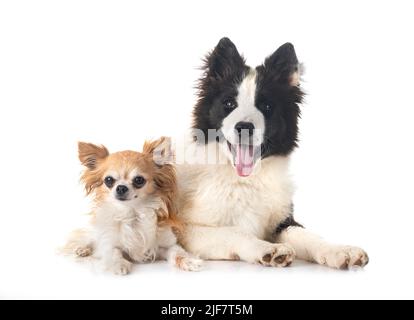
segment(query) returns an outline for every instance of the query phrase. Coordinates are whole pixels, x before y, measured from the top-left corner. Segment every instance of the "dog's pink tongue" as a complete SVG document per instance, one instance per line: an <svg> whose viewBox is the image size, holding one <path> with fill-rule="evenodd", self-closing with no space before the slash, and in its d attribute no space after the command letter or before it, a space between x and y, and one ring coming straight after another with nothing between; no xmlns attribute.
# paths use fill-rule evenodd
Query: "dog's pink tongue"
<svg viewBox="0 0 414 320"><path fill-rule="evenodd" d="M254 164L253 146L247 145L237 145L236 150L236 166L237 174L242 177L244 177L248 176L253 172Z"/></svg>

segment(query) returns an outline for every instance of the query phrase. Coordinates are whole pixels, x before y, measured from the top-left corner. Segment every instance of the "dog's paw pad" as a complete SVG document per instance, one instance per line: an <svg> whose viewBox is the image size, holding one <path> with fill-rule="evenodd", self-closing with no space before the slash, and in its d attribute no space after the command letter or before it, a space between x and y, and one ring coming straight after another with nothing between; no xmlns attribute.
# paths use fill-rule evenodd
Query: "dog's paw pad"
<svg viewBox="0 0 414 320"><path fill-rule="evenodd" d="M359 267L361 268L367 265L369 261L368 255L361 249L356 247L346 246L335 246L321 253L317 260L318 263L326 265L333 268L345 270L354 267Z"/></svg>
<svg viewBox="0 0 414 320"><path fill-rule="evenodd" d="M271 251L264 254L258 262L265 266L282 267L286 267L290 265L293 261L295 257L295 253L293 248L287 245L281 244L275 244L271 249Z"/></svg>
<svg viewBox="0 0 414 320"><path fill-rule="evenodd" d="M269 253L269 254L264 255L262 258L262 262L264 262L266 264L270 264L270 263L272 259L272 254ZM273 255L275 254L274 252Z"/></svg>
<svg viewBox="0 0 414 320"><path fill-rule="evenodd" d="M287 257L287 255L281 255L277 257L274 260L276 264L282 264L286 261Z"/></svg>

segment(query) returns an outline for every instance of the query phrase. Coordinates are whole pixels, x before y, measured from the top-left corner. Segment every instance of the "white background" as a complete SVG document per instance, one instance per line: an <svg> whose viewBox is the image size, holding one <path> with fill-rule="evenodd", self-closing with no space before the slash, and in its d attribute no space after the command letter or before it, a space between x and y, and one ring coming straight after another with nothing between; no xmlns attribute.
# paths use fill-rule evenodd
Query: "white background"
<svg viewBox="0 0 414 320"><path fill-rule="evenodd" d="M1 146L0 211L0 298L260 298L269 299L292 298L413 298L413 233L414 216L413 186L414 176L412 79L414 50L412 33L414 29L412 1L239 1L1 1L0 6L0 138ZM223 36L231 37L251 65L258 64L287 40L295 45L298 57L308 67L303 86L308 93L301 123L301 146L293 156L292 171L297 187L295 199L297 219L309 228L336 242L361 246L369 253L371 261L365 270L345 272L299 262L286 269L269 269L238 262L208 262L203 272L189 274L172 269L164 263L136 267L132 275L122 278L96 272L91 267L54 254L68 231L80 225L89 207L78 181L81 169L77 157L77 140L106 144L110 150L139 149L144 139L163 135L178 135L189 127L201 57Z"/></svg>

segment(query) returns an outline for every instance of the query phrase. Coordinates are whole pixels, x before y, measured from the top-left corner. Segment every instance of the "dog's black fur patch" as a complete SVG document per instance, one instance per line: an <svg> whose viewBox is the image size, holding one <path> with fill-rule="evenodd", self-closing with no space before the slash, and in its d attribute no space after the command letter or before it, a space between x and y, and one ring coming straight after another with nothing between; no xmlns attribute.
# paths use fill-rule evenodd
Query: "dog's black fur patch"
<svg viewBox="0 0 414 320"><path fill-rule="evenodd" d="M244 58L240 55L235 45L227 38L222 38L212 52L208 54L204 60L203 74L198 83L198 100L193 113L194 122L193 123L193 128L202 130L206 138L208 137L208 129L212 129L219 130L223 120L228 114L223 105L223 101L230 97L235 97L237 94L237 88L249 70L249 66L246 66Z"/></svg>
<svg viewBox="0 0 414 320"><path fill-rule="evenodd" d="M264 141L262 145L262 159L274 155L287 155L297 146L298 126L298 119L300 115L299 104L302 100L303 94L299 87L290 85L290 80L293 73L297 71L298 62L293 45L288 43L283 45L264 61L263 65L256 67L257 74L256 107L264 114L266 127ZM223 101L228 98L235 98L237 94L237 88L251 68L246 65L243 56L239 54L235 45L227 38L222 38L213 51L206 57L203 68L204 72L198 84L198 100L193 113L193 128L202 130L205 136L208 137L208 129L220 130L223 120L229 113L223 106ZM206 140L206 143L217 140L215 136L211 141ZM270 110L266 110L266 106L270 106Z"/></svg>
<svg viewBox="0 0 414 320"><path fill-rule="evenodd" d="M276 236L280 234L283 231L292 226L305 228L300 223L296 222L293 216L293 204L292 206L292 211L291 213L283 222L278 225L274 231L274 236Z"/></svg>
<svg viewBox="0 0 414 320"><path fill-rule="evenodd" d="M289 43L285 43L270 56L266 58L263 65L256 67L257 74L256 107L264 114L265 120L265 140L262 147L262 159L272 155L287 155L297 146L298 128L298 120L300 116L300 110L299 105L302 101L303 93L298 86L294 86L290 84L293 73L298 71L298 60L293 45ZM272 106L269 111L265 110L265 106Z"/></svg>

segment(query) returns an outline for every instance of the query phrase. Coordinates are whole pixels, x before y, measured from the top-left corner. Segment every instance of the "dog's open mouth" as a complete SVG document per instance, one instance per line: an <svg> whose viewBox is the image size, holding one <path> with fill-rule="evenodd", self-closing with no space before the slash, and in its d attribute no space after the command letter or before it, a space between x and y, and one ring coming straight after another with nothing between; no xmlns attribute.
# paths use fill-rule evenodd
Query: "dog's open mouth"
<svg viewBox="0 0 414 320"><path fill-rule="evenodd" d="M261 150L260 146L255 146L252 144L232 144L227 141L227 145L229 149L233 156L233 163L236 169L238 175L242 177L246 177L252 174L255 166L256 161L260 158L260 150Z"/></svg>

